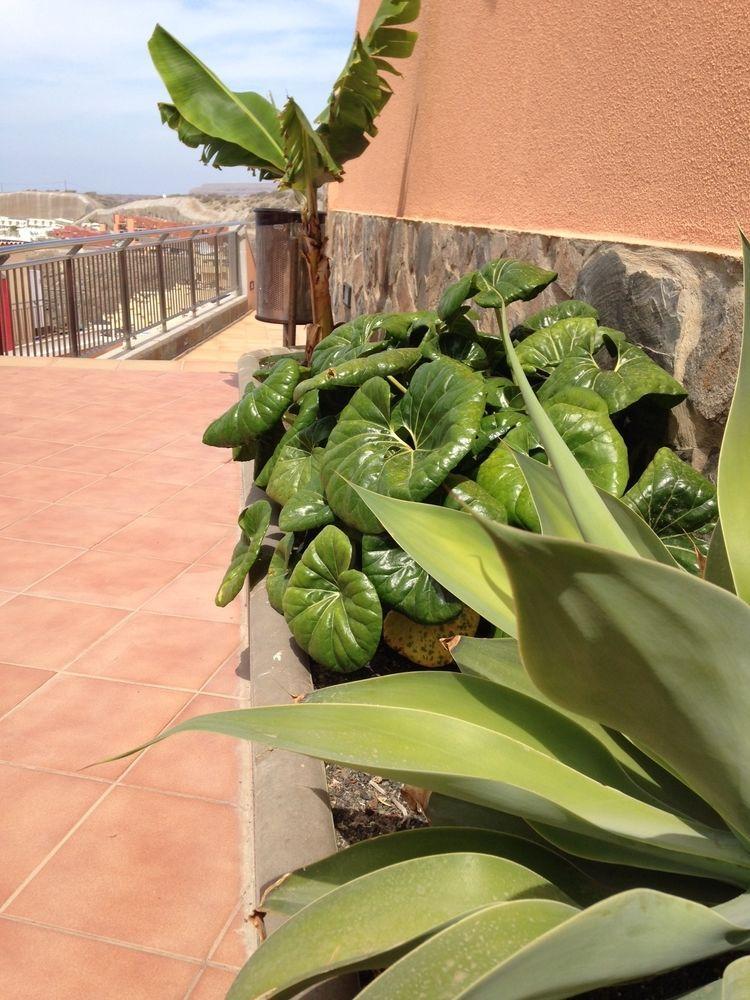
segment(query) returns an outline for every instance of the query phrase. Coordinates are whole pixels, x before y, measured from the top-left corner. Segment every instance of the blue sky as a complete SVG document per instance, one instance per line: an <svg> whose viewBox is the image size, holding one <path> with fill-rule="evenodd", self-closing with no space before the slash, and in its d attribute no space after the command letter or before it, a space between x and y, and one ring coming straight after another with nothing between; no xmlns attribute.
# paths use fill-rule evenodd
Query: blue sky
<svg viewBox="0 0 750 1000"><path fill-rule="evenodd" d="M115 193L177 193L206 182L253 180L245 170L216 170L200 165L197 152L182 146L171 131L161 125L155 103L166 96L147 53L146 42L157 20L199 56L232 88L273 94L278 103L292 93L311 117L320 111L351 44L358 0L71 0L0 0L0 185L4 191L25 187L59 187Z"/></svg>

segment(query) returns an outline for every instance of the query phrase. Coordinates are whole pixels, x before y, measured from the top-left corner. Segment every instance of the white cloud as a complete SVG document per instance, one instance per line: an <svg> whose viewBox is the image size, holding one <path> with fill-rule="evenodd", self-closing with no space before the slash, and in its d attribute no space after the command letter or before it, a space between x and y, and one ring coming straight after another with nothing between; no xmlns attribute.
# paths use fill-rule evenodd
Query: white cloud
<svg viewBox="0 0 750 1000"><path fill-rule="evenodd" d="M195 163L195 154L179 145L174 136L160 126L154 104L166 95L146 50L147 40L157 20L197 54L231 87L273 93L278 102L292 93L311 116L320 110L349 49L358 0L159 0L0 0L0 89L0 126L4 140L0 185L48 185L63 176L74 186L103 189L105 179L119 190L175 190L219 177Z"/></svg>

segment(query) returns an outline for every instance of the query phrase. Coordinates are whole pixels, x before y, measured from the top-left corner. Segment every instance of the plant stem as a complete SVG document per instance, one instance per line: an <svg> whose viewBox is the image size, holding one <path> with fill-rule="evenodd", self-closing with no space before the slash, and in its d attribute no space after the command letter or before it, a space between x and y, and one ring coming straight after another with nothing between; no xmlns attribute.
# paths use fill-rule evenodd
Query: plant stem
<svg viewBox="0 0 750 1000"><path fill-rule="evenodd" d="M302 233L303 252L307 265L310 285L313 323L308 332L306 347L306 363L308 363L315 346L333 330L332 305L330 291L330 263L325 251L326 240L323 234L317 204L317 190L310 179L305 194L305 200L302 210Z"/></svg>
<svg viewBox="0 0 750 1000"><path fill-rule="evenodd" d="M406 394L407 390L394 376L389 375L387 378L402 394Z"/></svg>

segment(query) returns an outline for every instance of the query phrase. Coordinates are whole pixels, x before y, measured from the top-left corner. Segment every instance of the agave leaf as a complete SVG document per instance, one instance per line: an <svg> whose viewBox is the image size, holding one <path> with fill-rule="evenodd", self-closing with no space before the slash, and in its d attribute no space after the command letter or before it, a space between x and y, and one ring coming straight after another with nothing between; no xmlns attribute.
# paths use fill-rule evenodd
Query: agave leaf
<svg viewBox="0 0 750 1000"><path fill-rule="evenodd" d="M267 486L279 456L286 444L291 443L298 437L301 432L313 427L320 418L319 392L313 392L305 395L300 402L297 413L287 428L274 444L271 453L263 463L260 470L256 469L254 480L256 485L265 490Z"/></svg>
<svg viewBox="0 0 750 1000"><path fill-rule="evenodd" d="M278 613L283 614L283 598L293 568L291 561L295 539L293 533L288 533L277 543L270 561L269 567L266 577L266 587L269 603Z"/></svg>
<svg viewBox="0 0 750 1000"><path fill-rule="evenodd" d="M363 666L377 649L382 627L382 611L374 587L363 573L350 568L352 549L349 539L337 527L329 526L324 528L308 547L292 572L283 597L283 611L295 639L316 661L334 671L350 672Z"/></svg>
<svg viewBox="0 0 750 1000"><path fill-rule="evenodd" d="M559 364L540 391L539 396L541 401L547 400L565 387L574 386L592 389L605 399L611 413L618 412L639 401L646 398L664 407L673 407L683 400L687 395L683 387L663 369L652 361L642 349L627 341L623 333L600 326L599 331L610 354L614 359L614 369L602 368L592 353L579 349L579 355L570 356Z"/></svg>
<svg viewBox="0 0 750 1000"><path fill-rule="evenodd" d="M734 582L723 536L721 522L719 519L712 534L707 555L704 575L706 580L735 594Z"/></svg>
<svg viewBox="0 0 750 1000"><path fill-rule="evenodd" d="M750 956L737 959L725 969L722 979L722 1000L750 1000Z"/></svg>
<svg viewBox="0 0 750 1000"><path fill-rule="evenodd" d="M499 856L523 865L546 878L577 902L601 899L601 891L590 878L554 851L519 837L486 829L481 829L431 826L377 837L356 844L283 877L264 894L261 905L264 910L291 915L335 889L362 876L409 859L439 854L468 852Z"/></svg>
<svg viewBox="0 0 750 1000"><path fill-rule="evenodd" d="M292 400L293 393L298 381L300 368L297 362L292 360L282 360L276 365L272 374L262 383L249 383L242 399L209 425L203 436L203 444L220 447L237 447L268 430L279 421Z"/></svg>
<svg viewBox="0 0 750 1000"><path fill-rule="evenodd" d="M422 707L394 707L387 702L395 687L376 686L368 703L348 701L347 685L342 684L326 689L330 703L310 703L227 712L190 719L155 738L152 743L182 731L211 731L303 753L520 816L537 825L548 826L610 848L617 858L621 849L650 860L652 867L747 884L750 857L731 834L679 816L593 779L531 744L547 739L563 748L562 730L576 733L575 742L565 749L566 756L577 755L588 769L605 767L606 757L587 753L594 740L560 716L553 731L522 738L524 720L494 719L494 714L478 704L477 713L492 721L493 729L459 717L469 709L469 699L462 698L456 715L429 711ZM284 601L286 611L294 577L301 563L295 568ZM497 730L507 722L515 737ZM609 771L613 776L618 772L610 762Z"/></svg>
<svg viewBox="0 0 750 1000"><path fill-rule="evenodd" d="M342 412L326 448L321 475L327 501L337 516L350 526L364 532L375 533L381 531L379 523L356 493L354 487L363 486L385 495L417 500L428 497L468 452L480 421L484 402L482 379L464 366L448 358L425 364L415 372L407 392L392 409L389 383L380 378L373 378L363 385Z"/></svg>
<svg viewBox="0 0 750 1000"><path fill-rule="evenodd" d="M636 551L631 542L607 509L596 488L569 450L540 401L536 397L518 360L507 330L504 307L500 313L500 321L507 357L514 377L521 390L527 411L573 512L583 537L592 544L605 546L630 555Z"/></svg>
<svg viewBox="0 0 750 1000"><path fill-rule="evenodd" d="M372 583L382 603L396 609L414 621L424 624L440 624L453 618L461 612L462 604L453 598L401 548L391 539L384 535L364 535L362 539L362 570Z"/></svg>
<svg viewBox="0 0 750 1000"><path fill-rule="evenodd" d="M501 523L507 523L507 515L504 507L500 504L484 489L475 481L458 476L449 476L446 481L449 491L444 502L444 506L452 509L473 511Z"/></svg>
<svg viewBox="0 0 750 1000"><path fill-rule="evenodd" d="M598 988L649 976L734 949L750 940L750 925L745 917L739 921L728 919L720 907L711 908L674 896L647 889L633 889L597 903L563 922L500 963L480 981L458 995L467 1000L532 1000L543 996L547 1000L559 1000Z"/></svg>
<svg viewBox="0 0 750 1000"><path fill-rule="evenodd" d="M599 350L603 344L603 338L595 319L587 316L574 316L543 327L524 339L516 348L517 358L527 372L541 371L550 373L566 358L582 349L592 354Z"/></svg>
<svg viewBox="0 0 750 1000"><path fill-rule="evenodd" d="M357 494L373 514L376 520L413 559L446 589L493 624L510 634L515 634L515 619L509 581L504 564L491 540L476 519L466 512L424 504L404 502L355 486ZM434 544L439 537L440 545Z"/></svg>
<svg viewBox="0 0 750 1000"><path fill-rule="evenodd" d="M499 962L511 957L525 946L575 915L579 911L563 903L543 900L517 900L490 905L465 916L428 939L391 965L357 996L366 1000L411 1000L419 995L433 1000L455 1000L466 995L466 991L494 971Z"/></svg>
<svg viewBox="0 0 750 1000"><path fill-rule="evenodd" d="M413 368L422 358L420 348L395 348L362 357L355 357L320 372L311 378L299 383L293 396L298 399L312 390L360 386L374 377L399 374Z"/></svg>
<svg viewBox="0 0 750 1000"><path fill-rule="evenodd" d="M744 682L750 645L750 609L732 595L701 580L662 565L570 541L520 532L486 521L484 526L495 537L510 575L519 616L519 640L524 663L536 685L559 705L623 732L682 779L745 837L750 837L750 795L743 772L750 736L746 722L750 708L750 692ZM565 614L560 613L563 594Z"/></svg>
<svg viewBox="0 0 750 1000"><path fill-rule="evenodd" d="M240 513L238 523L241 530L241 536L234 549L229 566L216 594L215 602L220 608L228 605L241 591L247 576L257 559L271 519L271 506L266 500L258 500Z"/></svg>
<svg viewBox="0 0 750 1000"><path fill-rule="evenodd" d="M533 298L558 277L556 272L546 270L527 262L510 258L502 258L490 262L475 273L474 280L474 300L477 305L483 307L498 308L518 300L526 301Z"/></svg>
<svg viewBox="0 0 750 1000"><path fill-rule="evenodd" d="M150 54L179 114L196 129L210 137L222 140L247 150L252 156L251 168L261 162L277 175L285 169L283 145L276 110L271 103L259 95L252 93L237 94L231 91L196 57L158 24L149 42Z"/></svg>
<svg viewBox="0 0 750 1000"><path fill-rule="evenodd" d="M598 313L595 308L584 302L574 299L570 299L548 307L537 312L520 323L520 330L535 331L553 326L560 321L576 317L588 317L598 321Z"/></svg>
<svg viewBox="0 0 750 1000"><path fill-rule="evenodd" d="M515 457L527 482L530 494L539 517L543 534L583 541L578 523L553 470L539 462L521 453L516 453ZM599 488L599 494L609 511L631 543L634 549L641 557L655 560L669 566L675 566L676 562L667 546L638 514L621 500Z"/></svg>
<svg viewBox="0 0 750 1000"><path fill-rule="evenodd" d="M750 603L750 534L747 530L747 499L750 492L750 457L747 446L750 423L750 245L745 235L741 232L744 276L744 315L742 344L737 381L723 438L718 470L718 499L724 543L737 595Z"/></svg>
<svg viewBox="0 0 750 1000"><path fill-rule="evenodd" d="M455 852L407 860L370 873L332 890L285 922L246 963L228 993L227 1000L255 1000L296 995L302 988L339 971L381 967L431 934L465 914L503 899L551 899L567 902L567 897L543 877L512 861L479 853Z"/></svg>
<svg viewBox="0 0 750 1000"><path fill-rule="evenodd" d="M339 164L360 155L368 147L368 137L376 134L375 120L385 106L391 95L391 88L383 72L398 75L389 60L408 57L412 52L417 36L415 32L406 31L398 26L413 22L419 14L420 0L382 0L364 39L356 36L345 66L334 85L326 107L317 118L319 134Z"/></svg>

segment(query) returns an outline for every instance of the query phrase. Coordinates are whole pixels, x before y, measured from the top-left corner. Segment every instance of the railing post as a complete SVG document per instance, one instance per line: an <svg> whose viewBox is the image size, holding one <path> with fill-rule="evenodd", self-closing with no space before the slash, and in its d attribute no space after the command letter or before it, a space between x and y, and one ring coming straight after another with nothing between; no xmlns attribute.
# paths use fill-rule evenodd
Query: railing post
<svg viewBox="0 0 750 1000"><path fill-rule="evenodd" d="M190 293L191 309L194 317L197 313L197 302L196 279L194 252L194 245L195 236L191 236L188 241L189 255L189 275Z"/></svg>
<svg viewBox="0 0 750 1000"><path fill-rule="evenodd" d="M220 287L219 264L218 233L213 236L214 250L214 262L215 280L216 302L219 302L221 294Z"/></svg>
<svg viewBox="0 0 750 1000"><path fill-rule="evenodd" d="M122 324L125 346L127 350L131 349L132 322L130 304L130 291L126 251L132 240L124 240L118 248L118 261L120 289Z"/></svg>
<svg viewBox="0 0 750 1000"><path fill-rule="evenodd" d="M66 314L68 329L70 351L74 357L80 357L80 347L78 333L78 313L74 271L74 258L81 246L75 246L64 259L64 280L66 303Z"/></svg>
<svg viewBox="0 0 750 1000"><path fill-rule="evenodd" d="M161 325L163 333L167 331L166 283L165 276L163 240L159 240L156 247L157 259L158 289Z"/></svg>

